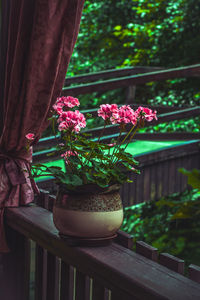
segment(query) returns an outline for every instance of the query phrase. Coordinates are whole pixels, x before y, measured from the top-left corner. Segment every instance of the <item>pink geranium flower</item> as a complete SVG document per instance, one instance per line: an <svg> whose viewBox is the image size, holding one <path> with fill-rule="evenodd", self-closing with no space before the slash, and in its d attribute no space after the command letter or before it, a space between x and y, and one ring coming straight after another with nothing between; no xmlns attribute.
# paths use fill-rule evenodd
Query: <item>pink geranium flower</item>
<svg viewBox="0 0 200 300"><path fill-rule="evenodd" d="M35 134L31 133L28 133L26 136L26 137L29 141L33 141L35 138Z"/></svg>
<svg viewBox="0 0 200 300"><path fill-rule="evenodd" d="M68 108L72 108L76 106L79 106L80 104L79 100L78 99L71 96L66 96L68 97L62 97L63 99L64 106Z"/></svg>
<svg viewBox="0 0 200 300"><path fill-rule="evenodd" d="M74 152L69 150L69 151L64 152L66 153L61 154L61 157L68 158L71 156L78 156L78 154L75 150Z"/></svg>
<svg viewBox="0 0 200 300"><path fill-rule="evenodd" d="M71 96L63 97L65 96L57 98L57 100L55 104L54 103L53 108L57 113L59 115L63 114L62 113L70 108L72 108L76 106L79 106L80 104L79 100L78 99Z"/></svg>
<svg viewBox="0 0 200 300"><path fill-rule="evenodd" d="M59 127L58 126L59 131L68 130L79 132L81 128L85 128L86 126L86 121L84 115L77 110L75 111L68 111L62 112L58 119Z"/></svg>
<svg viewBox="0 0 200 300"><path fill-rule="evenodd" d="M141 120L146 120L150 122L151 121L154 119L157 120L157 114L156 116L157 112L155 110L154 113L151 109L143 107L140 106L136 111L135 114L136 112L137 118L139 118Z"/></svg>
<svg viewBox="0 0 200 300"><path fill-rule="evenodd" d="M117 104L102 104L104 105L100 105L100 109L98 111L98 116L102 117L105 120L109 119L109 117L110 119L113 113L117 113L118 112L118 108Z"/></svg>
<svg viewBox="0 0 200 300"><path fill-rule="evenodd" d="M57 99L55 104L63 107L64 105L67 108L72 108L76 106L79 106L80 104L79 100L78 99L71 96L66 96L68 97L63 96L58 98Z"/></svg>
<svg viewBox="0 0 200 300"><path fill-rule="evenodd" d="M124 124L133 123L131 124L136 125L137 121L137 117L135 113L132 108L128 105L124 105L119 108L117 112L112 114L111 121L112 124Z"/></svg>
<svg viewBox="0 0 200 300"><path fill-rule="evenodd" d="M65 106L61 103L57 103L59 104L55 104L54 103L53 108L57 113L59 116L63 111L63 106Z"/></svg>

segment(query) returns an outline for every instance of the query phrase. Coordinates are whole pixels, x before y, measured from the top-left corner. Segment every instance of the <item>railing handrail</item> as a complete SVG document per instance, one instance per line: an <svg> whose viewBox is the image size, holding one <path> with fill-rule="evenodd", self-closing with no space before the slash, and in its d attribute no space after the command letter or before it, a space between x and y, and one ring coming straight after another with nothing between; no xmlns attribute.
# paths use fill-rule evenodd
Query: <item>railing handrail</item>
<svg viewBox="0 0 200 300"><path fill-rule="evenodd" d="M72 87L63 87L62 95L69 95L76 96L81 94L85 94L95 92L99 92L117 89L118 88L125 87L133 85L139 85L144 84L149 82L167 80L167 79L182 78L197 76L200 76L200 64L191 65L183 67L173 68L165 70L162 70L134 75L112 79L104 80L98 82L83 84Z"/></svg>
<svg viewBox="0 0 200 300"><path fill-rule="evenodd" d="M52 220L52 213L42 208L35 206L28 206L30 207L10 208L6 209L6 221L8 225L20 233L33 240L39 245L46 249L54 255L59 257L67 263L76 267L83 273L96 279L105 286L117 292L119 288L129 295L133 295L138 299L178 299L185 300L194 299L199 299L200 291L200 285L183 276L176 273L150 260L114 243L109 246L96 248L70 247L60 238Z"/></svg>
<svg viewBox="0 0 200 300"><path fill-rule="evenodd" d="M64 86L75 83L83 83L91 81L97 81L101 79L106 79L116 77L114 78L118 77L136 74L154 71L157 70L162 70L165 68L161 67L139 66L136 66L134 67L128 67L117 69L109 69L101 71L89 73L82 74L80 75L76 75L69 77L67 76L65 80Z"/></svg>

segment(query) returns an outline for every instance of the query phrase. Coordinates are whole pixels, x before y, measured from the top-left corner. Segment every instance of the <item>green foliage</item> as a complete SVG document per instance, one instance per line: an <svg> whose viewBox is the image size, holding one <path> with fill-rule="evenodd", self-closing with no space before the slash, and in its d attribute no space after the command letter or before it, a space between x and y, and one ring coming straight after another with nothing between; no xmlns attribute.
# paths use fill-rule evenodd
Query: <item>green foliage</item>
<svg viewBox="0 0 200 300"><path fill-rule="evenodd" d="M125 208L125 216L122 228L125 231L133 235L135 240L142 240L151 245L158 248L159 252L167 252L173 255L175 255L185 260L187 265L191 263L200 265L200 250L198 246L200 238L200 171L196 169L188 171L183 168L179 169L179 171L188 177L188 183L192 186L193 190L186 190L181 193L177 193L167 197L163 197L158 201L153 201Z"/></svg>
<svg viewBox="0 0 200 300"><path fill-rule="evenodd" d="M117 147L113 149L106 144L99 142L100 141L95 142L80 134L78 135L72 132L71 131L70 136L65 136L63 137L65 144L62 146L57 146L57 152L61 154L65 151L70 151L71 156L67 157L65 166L67 170L63 171L60 167L48 167L42 164L32 165L33 177L50 175L55 177L56 181L59 185L65 185L68 190L73 190L79 186L86 184L96 184L103 188L113 184L121 184L125 182L129 182L128 174L125 170L127 169L139 174L139 171L132 167L138 165L138 162L134 159L132 155L124 151L122 147Z"/></svg>
<svg viewBox="0 0 200 300"><path fill-rule="evenodd" d="M199 29L200 25L199 14L200 2L196 0L178 0L174 1L160 0L129 0L117 1L113 0L107 1L102 0L93 2L86 0L84 7L78 41L73 54L69 71L70 75L75 74L93 72L104 69L115 68L120 66L141 65L157 65L169 67L191 64L198 62L200 44Z"/></svg>
<svg viewBox="0 0 200 300"><path fill-rule="evenodd" d="M187 265L192 263L200 265L200 251L199 247L200 233L200 195L197 190L186 190L185 192L178 194L174 194L168 197L164 197L158 201L153 201L144 203L130 207L125 208L125 215L124 222L121 229L133 235L135 240L142 240L151 245L158 248L159 252L166 252L179 257L185 260Z"/></svg>
<svg viewBox="0 0 200 300"><path fill-rule="evenodd" d="M139 65L152 66L173 67L199 63L199 58L200 38L199 34L200 22L199 14L200 4L200 0L157 0L118 0L120 1L113 0L107 1L101 0L93 2L86 0L84 8L78 40L72 57L68 72L69 75L94 72L111 68L116 68ZM198 78L180 79L169 80L165 83L149 84L144 87L137 87L136 100L140 103L162 104L175 106L192 105L197 105L200 99L199 82ZM83 96L81 100L81 104L84 108L98 105L104 101L103 95L95 93L91 96ZM124 90L118 92L113 91L106 95L108 102L112 101L118 103L124 100Z"/></svg>
<svg viewBox="0 0 200 300"><path fill-rule="evenodd" d="M113 29L115 29L114 33L123 44L123 47L131 49L128 56L123 63L123 66L127 65L144 64L151 63L151 65L174 66L196 63L198 55L191 55L192 45L188 43L194 41L193 46L197 41L197 49L200 44L200 40L198 30L200 23L198 16L199 5L200 5L199 1L193 0L184 0L168 1L160 0L156 1L152 0L132 0L133 5L132 8L135 14L133 20L124 26L120 24ZM179 51L174 51L176 49Z"/></svg>
<svg viewBox="0 0 200 300"><path fill-rule="evenodd" d="M196 118L189 119L185 119L181 120L171 121L167 123L162 123L155 126L151 126L144 128L140 130L141 133L146 132L151 132L149 133L158 132L164 132L162 133L169 132L194 132L198 133L200 130L200 117L194 117Z"/></svg>
<svg viewBox="0 0 200 300"><path fill-rule="evenodd" d="M134 14L132 10L132 2L129 0L117 1L113 0L107 1L92 1L86 0L84 6L82 17L80 30L77 43L70 64L68 74L70 75L84 73L95 72L100 70L114 68L123 62L123 60L126 56L120 40L113 34L114 27L118 25L120 20L120 25L125 26L128 20L133 18Z"/></svg>
<svg viewBox="0 0 200 300"><path fill-rule="evenodd" d="M194 169L191 171L187 171L186 169L182 168L178 170L180 171L180 172L188 177L188 184L192 186L192 188L197 189L198 189L200 193L200 170Z"/></svg>

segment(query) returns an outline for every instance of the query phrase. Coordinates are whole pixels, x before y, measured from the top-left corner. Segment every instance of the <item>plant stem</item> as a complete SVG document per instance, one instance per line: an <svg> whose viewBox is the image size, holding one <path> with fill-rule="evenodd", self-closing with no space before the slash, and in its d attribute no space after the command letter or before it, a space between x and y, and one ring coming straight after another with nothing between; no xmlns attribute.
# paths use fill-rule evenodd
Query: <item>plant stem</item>
<svg viewBox="0 0 200 300"><path fill-rule="evenodd" d="M120 129L120 133L117 139L116 144L116 148L115 146L112 154L111 159L114 159L114 155L119 148L121 143L118 144L119 140L120 141L122 133L122 129ZM111 161L112 163L114 162L112 161Z"/></svg>
<svg viewBox="0 0 200 300"><path fill-rule="evenodd" d="M97 142L98 144L99 142L101 137L102 137L105 130L106 125L106 121L104 121L104 125L103 130L102 130Z"/></svg>
<svg viewBox="0 0 200 300"><path fill-rule="evenodd" d="M102 130L97 142L98 144L100 140L100 139L102 136L105 130L106 125L106 121L105 120L104 125L103 130ZM90 162L90 159L94 149L94 146L91 150L90 154L88 158L86 158L88 162L89 160Z"/></svg>
<svg viewBox="0 0 200 300"><path fill-rule="evenodd" d="M130 142L133 138L138 129L138 127L136 126L134 131L130 138L129 138L128 142L123 150L125 150Z"/></svg>
<svg viewBox="0 0 200 300"><path fill-rule="evenodd" d="M126 140L131 133L135 127L136 126L133 126L125 137L114 150L112 156L115 156L113 155L116 154L120 147ZM112 162L113 164L114 162L115 164L118 160L117 158L116 162L115 161L115 157L113 157L113 161ZM119 139L120 138L121 138L122 130L120 132L120 136L119 135L117 142Z"/></svg>
<svg viewBox="0 0 200 300"><path fill-rule="evenodd" d="M121 146L123 143L131 133L133 131L133 134L131 135L124 149L123 147L123 150L125 150L130 142L133 138L138 129L138 127L133 126L129 132L126 136L124 140L123 140L119 146ZM113 164L116 164L118 161L118 157L115 162L115 158L113 161ZM134 132L133 130L134 128L135 128ZM118 148L119 150L119 147Z"/></svg>

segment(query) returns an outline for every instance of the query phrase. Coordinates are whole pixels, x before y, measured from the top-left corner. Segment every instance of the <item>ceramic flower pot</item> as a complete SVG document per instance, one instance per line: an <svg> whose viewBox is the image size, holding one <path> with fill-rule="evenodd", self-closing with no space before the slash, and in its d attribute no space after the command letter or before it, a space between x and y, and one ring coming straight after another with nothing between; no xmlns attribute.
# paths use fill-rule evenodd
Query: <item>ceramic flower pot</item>
<svg viewBox="0 0 200 300"><path fill-rule="evenodd" d="M54 223L61 235L84 238L104 238L113 236L120 227L123 220L123 209L118 186L114 185L107 189L98 191L98 186L96 189L93 185L93 191L87 192L87 187L83 191L79 190L79 193L67 193L59 190L53 210L53 217Z"/></svg>

